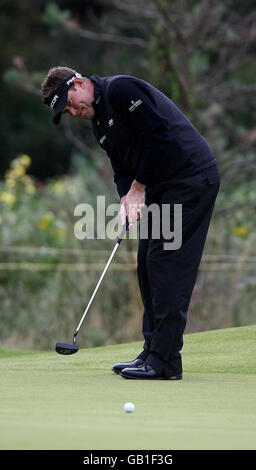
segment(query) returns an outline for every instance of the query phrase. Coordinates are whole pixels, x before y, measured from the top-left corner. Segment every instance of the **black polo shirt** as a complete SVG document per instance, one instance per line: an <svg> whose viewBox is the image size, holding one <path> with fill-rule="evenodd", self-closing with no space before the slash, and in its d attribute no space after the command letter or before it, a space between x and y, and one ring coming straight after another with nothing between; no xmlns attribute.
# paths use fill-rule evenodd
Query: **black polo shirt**
<svg viewBox="0 0 256 470"><path fill-rule="evenodd" d="M146 191L150 196L171 186L173 177L182 179L200 172L216 163L213 153L206 141L188 119L168 97L151 85L143 80L130 76L122 76L100 77L93 74L90 78L94 84L94 102L95 116L92 122L93 132L102 148L106 151L112 165L114 173L114 178L120 197L127 194L133 180L146 185Z"/></svg>

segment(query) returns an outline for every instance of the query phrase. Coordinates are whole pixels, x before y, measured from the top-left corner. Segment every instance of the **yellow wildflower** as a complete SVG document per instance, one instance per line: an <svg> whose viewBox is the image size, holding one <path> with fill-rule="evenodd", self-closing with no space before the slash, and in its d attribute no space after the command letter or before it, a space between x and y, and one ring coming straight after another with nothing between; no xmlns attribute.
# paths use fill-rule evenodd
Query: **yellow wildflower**
<svg viewBox="0 0 256 470"><path fill-rule="evenodd" d="M26 173L26 170L24 166L20 165L18 166L17 166L13 169L13 173L14 177L18 178L22 176Z"/></svg>
<svg viewBox="0 0 256 470"><path fill-rule="evenodd" d="M51 214L44 214L46 215L42 216L37 225L39 229L43 230L47 230L50 226L52 223L53 219L53 215Z"/></svg>
<svg viewBox="0 0 256 470"><path fill-rule="evenodd" d="M4 192L0 193L0 200L4 202L7 206L12 207L16 201L16 199L14 195L8 192Z"/></svg>
<svg viewBox="0 0 256 470"><path fill-rule="evenodd" d="M31 158L28 155L24 154L23 155L22 154L20 158L20 162L23 166L27 167L30 166L31 162Z"/></svg>
<svg viewBox="0 0 256 470"><path fill-rule="evenodd" d="M7 188L12 189L14 189L16 184L15 180L12 178L7 178L6 180L6 184Z"/></svg>
<svg viewBox="0 0 256 470"><path fill-rule="evenodd" d="M21 180L25 187L25 192L28 194L34 194L35 192L35 185L33 180L30 176L26 175L25 174L22 178L21 176Z"/></svg>
<svg viewBox="0 0 256 470"><path fill-rule="evenodd" d="M54 235L56 238L59 238L65 234L65 230L63 229L57 228L56 230L55 228Z"/></svg>
<svg viewBox="0 0 256 470"><path fill-rule="evenodd" d="M63 193L65 190L65 184L63 182L59 181L57 182L53 185L53 189L55 193Z"/></svg>
<svg viewBox="0 0 256 470"><path fill-rule="evenodd" d="M25 186L25 192L30 195L34 194L35 192L35 187L33 183L27 183Z"/></svg>
<svg viewBox="0 0 256 470"><path fill-rule="evenodd" d="M236 226L233 230L233 232L236 236L241 237L246 236L248 234L249 230L248 226L244 225L240 225Z"/></svg>
<svg viewBox="0 0 256 470"><path fill-rule="evenodd" d="M12 160L10 166L13 170L14 169L19 166L20 166L20 159L18 158L16 158Z"/></svg>

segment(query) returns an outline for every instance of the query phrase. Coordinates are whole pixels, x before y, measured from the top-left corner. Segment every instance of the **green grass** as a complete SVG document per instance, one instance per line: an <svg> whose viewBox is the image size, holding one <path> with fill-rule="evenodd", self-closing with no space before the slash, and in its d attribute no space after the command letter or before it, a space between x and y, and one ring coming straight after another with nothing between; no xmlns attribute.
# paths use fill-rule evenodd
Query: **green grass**
<svg viewBox="0 0 256 470"><path fill-rule="evenodd" d="M138 449L255 449L256 434L256 325L184 335L183 360L183 381L138 381L126 380L111 372L112 364L120 360L132 360L141 349L142 343L134 343L80 350L76 355L67 357L58 355L54 352L39 352L11 350L0 350L1 387L0 414L1 418L0 449ZM128 401L135 402L135 413L128 414L123 411L123 404Z"/></svg>

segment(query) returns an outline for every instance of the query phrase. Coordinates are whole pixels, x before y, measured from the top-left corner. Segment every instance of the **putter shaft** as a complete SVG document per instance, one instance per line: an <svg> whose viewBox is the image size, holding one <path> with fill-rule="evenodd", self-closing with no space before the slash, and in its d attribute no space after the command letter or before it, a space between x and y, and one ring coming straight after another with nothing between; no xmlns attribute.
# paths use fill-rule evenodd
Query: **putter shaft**
<svg viewBox="0 0 256 470"><path fill-rule="evenodd" d="M127 219L126 224L127 225L123 227L121 232L118 238L117 239L115 246L111 254L102 274L97 284L89 302L78 325L74 334L73 341L73 343L75 343L78 332L91 305L97 292L102 281L105 275L120 244L125 234L129 224Z"/></svg>

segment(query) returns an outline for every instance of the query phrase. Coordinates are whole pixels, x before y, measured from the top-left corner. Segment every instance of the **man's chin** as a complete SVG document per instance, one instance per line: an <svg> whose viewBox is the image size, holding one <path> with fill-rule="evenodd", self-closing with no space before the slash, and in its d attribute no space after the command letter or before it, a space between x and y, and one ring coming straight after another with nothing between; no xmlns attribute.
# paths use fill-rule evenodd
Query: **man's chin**
<svg viewBox="0 0 256 470"><path fill-rule="evenodd" d="M82 118L80 119L85 119L89 120L93 119L94 116L89 114L89 115L86 113L81 112L77 117Z"/></svg>

